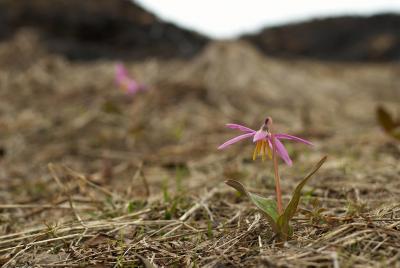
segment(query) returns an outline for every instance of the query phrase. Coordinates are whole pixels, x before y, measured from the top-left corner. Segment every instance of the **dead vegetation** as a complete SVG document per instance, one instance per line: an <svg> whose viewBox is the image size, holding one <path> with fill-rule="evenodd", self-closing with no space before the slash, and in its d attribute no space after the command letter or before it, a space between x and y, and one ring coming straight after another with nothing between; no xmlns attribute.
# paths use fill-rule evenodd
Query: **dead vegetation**
<svg viewBox="0 0 400 268"><path fill-rule="evenodd" d="M216 267L396 267L400 265L399 144L387 137L375 123L374 109L379 102L395 112L400 99L399 66L392 64L329 64L301 61L281 61L265 58L245 42L212 43L202 54L190 61L154 60L127 63L128 67L138 79L151 87L149 92L130 98L116 89L113 81L114 61L70 62L61 57L47 53L32 33L23 31L11 41L0 43L0 223L0 263L5 267ZM323 155L329 155L327 163L309 183L294 225L295 237L283 245L275 240L267 223L244 197L239 196L222 182L229 178L241 181L254 192L272 196L274 190L271 162L251 162L252 146L245 142L226 151L217 151L216 147L233 133L223 128L226 122L245 123L256 128L265 115L271 115L277 124L277 128L312 140L316 144L313 149L287 144L295 163L292 168L282 167L282 186L285 202L301 176Z"/></svg>

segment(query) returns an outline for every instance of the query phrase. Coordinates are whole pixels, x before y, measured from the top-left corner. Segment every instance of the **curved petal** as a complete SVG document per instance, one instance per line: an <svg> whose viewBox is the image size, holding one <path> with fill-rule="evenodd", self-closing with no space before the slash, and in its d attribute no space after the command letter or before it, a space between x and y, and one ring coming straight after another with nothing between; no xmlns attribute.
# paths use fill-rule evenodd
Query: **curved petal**
<svg viewBox="0 0 400 268"><path fill-rule="evenodd" d="M267 136L267 132L265 131L260 130L256 132L253 139L253 142L257 142L257 141L265 139Z"/></svg>
<svg viewBox="0 0 400 268"><path fill-rule="evenodd" d="M241 131L246 132L252 133L256 132L256 131L244 126L238 124L228 123L230 124L226 124L226 128L227 127L231 129L237 129Z"/></svg>
<svg viewBox="0 0 400 268"><path fill-rule="evenodd" d="M223 149L243 139L248 138L254 135L254 133L245 133L247 134L243 134L227 141L218 147L218 149Z"/></svg>
<svg viewBox="0 0 400 268"><path fill-rule="evenodd" d="M292 161L289 156L287 151L284 146L275 135L275 140L274 138L275 143L276 151L280 157L284 160L286 164L290 166L292 165ZM272 149L272 147L271 140L270 142L269 140L269 144Z"/></svg>
<svg viewBox="0 0 400 268"><path fill-rule="evenodd" d="M309 145L313 146L313 142L312 144L311 142L301 138L294 136L286 134L275 134L275 137L278 139L284 139L291 140L303 143Z"/></svg>

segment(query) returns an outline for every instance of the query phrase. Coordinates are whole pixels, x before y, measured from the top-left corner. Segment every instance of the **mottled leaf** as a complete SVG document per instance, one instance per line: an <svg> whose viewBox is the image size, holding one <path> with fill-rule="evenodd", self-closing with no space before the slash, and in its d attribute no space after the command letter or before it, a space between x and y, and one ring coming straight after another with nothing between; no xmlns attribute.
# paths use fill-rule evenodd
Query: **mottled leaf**
<svg viewBox="0 0 400 268"><path fill-rule="evenodd" d="M267 219L271 226L274 232L277 233L279 232L278 226L277 226L276 222L279 216L276 203L273 199L263 197L257 194L251 193L239 182L234 180L229 180L225 181L225 183L230 186L234 188L243 195L247 196L258 209L263 212L263 214Z"/></svg>
<svg viewBox="0 0 400 268"><path fill-rule="evenodd" d="M323 164L326 160L327 158L325 155L318 163L306 177L305 176L297 186L294 191L291 199L283 214L277 219L277 223L280 230L282 234L282 238L286 240L286 239L292 235L292 230L289 224L290 220L292 219L295 214L301 197L301 193L302 189L307 182L318 170Z"/></svg>

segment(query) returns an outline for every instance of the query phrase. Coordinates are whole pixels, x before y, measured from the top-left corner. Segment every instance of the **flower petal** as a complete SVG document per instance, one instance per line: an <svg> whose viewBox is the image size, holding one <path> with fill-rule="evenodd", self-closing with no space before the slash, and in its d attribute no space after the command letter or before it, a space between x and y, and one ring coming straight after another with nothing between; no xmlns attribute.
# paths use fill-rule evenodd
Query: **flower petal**
<svg viewBox="0 0 400 268"><path fill-rule="evenodd" d="M243 134L227 141L218 147L218 149L223 149L243 139L248 138L254 135L254 133L245 133L247 134Z"/></svg>
<svg viewBox="0 0 400 268"><path fill-rule="evenodd" d="M238 124L228 123L230 124L226 124L226 128L227 127L231 129L237 129L244 132L249 132L253 133L256 132L256 131L244 126Z"/></svg>
<svg viewBox="0 0 400 268"><path fill-rule="evenodd" d="M138 92L140 90L140 86L137 83L137 82L131 79L130 78L127 82L127 88L126 88L128 93L130 94L134 94Z"/></svg>
<svg viewBox="0 0 400 268"><path fill-rule="evenodd" d="M253 139L253 142L257 142L257 141L265 139L267 136L267 132L265 131L260 130L256 132Z"/></svg>
<svg viewBox="0 0 400 268"><path fill-rule="evenodd" d="M278 139L284 139L291 140L303 143L309 145L314 145L311 142L301 138L294 136L286 134L275 134L275 137Z"/></svg>
<svg viewBox="0 0 400 268"><path fill-rule="evenodd" d="M289 156L287 151L284 146L279 140L276 136L274 139L275 143L276 151L279 155L285 162L286 164L290 166L292 165L292 161ZM271 146L272 146L271 142L270 145Z"/></svg>
<svg viewBox="0 0 400 268"><path fill-rule="evenodd" d="M125 67L122 63L117 63L115 67L116 71L115 72L115 76L117 83L121 83L128 77L128 73Z"/></svg>

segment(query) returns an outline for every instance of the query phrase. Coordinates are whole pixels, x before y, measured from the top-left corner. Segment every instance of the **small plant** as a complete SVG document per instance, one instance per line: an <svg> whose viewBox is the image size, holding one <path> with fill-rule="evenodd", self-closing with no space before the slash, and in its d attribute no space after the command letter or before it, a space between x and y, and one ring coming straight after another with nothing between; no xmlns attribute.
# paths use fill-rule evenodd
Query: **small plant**
<svg viewBox="0 0 400 268"><path fill-rule="evenodd" d="M400 119L395 120L392 116L386 109L381 106L379 106L376 110L376 114L377 120L380 125L388 135L398 140L400 140Z"/></svg>
<svg viewBox="0 0 400 268"><path fill-rule="evenodd" d="M135 80L128 75L128 71L122 63L117 63L115 67L115 79L117 86L129 95L134 95L141 91L144 91L148 88L143 85L140 84Z"/></svg>
<svg viewBox="0 0 400 268"><path fill-rule="evenodd" d="M217 148L223 149L241 140L252 137L253 141L256 145L253 155L253 161L261 154L263 160L265 160L267 155L273 159L274 174L275 180L276 202L270 198L266 198L250 192L240 183L234 180L227 180L226 184L236 189L237 191L246 196L255 204L257 208L261 210L269 222L273 230L280 239L285 241L291 237L293 233L292 229L289 223L295 214L300 200L302 188L310 178L322 165L325 161L326 157L322 158L307 176L305 176L297 186L288 205L283 209L282 197L279 174L277 156L278 155L283 159L285 163L291 166L292 162L285 148L280 140L290 140L300 142L309 145L313 143L298 137L286 134L275 134L272 130L272 119L267 117L260 129L257 131L241 125L235 124L227 124L227 128L236 129L246 133L229 140Z"/></svg>
<svg viewBox="0 0 400 268"><path fill-rule="evenodd" d="M301 209L301 213L306 216L311 224L317 224L315 225L323 224L328 222L328 217L327 217L323 214L326 210L326 209L322 207L318 198L309 198L308 203L313 207L309 210L305 209Z"/></svg>

